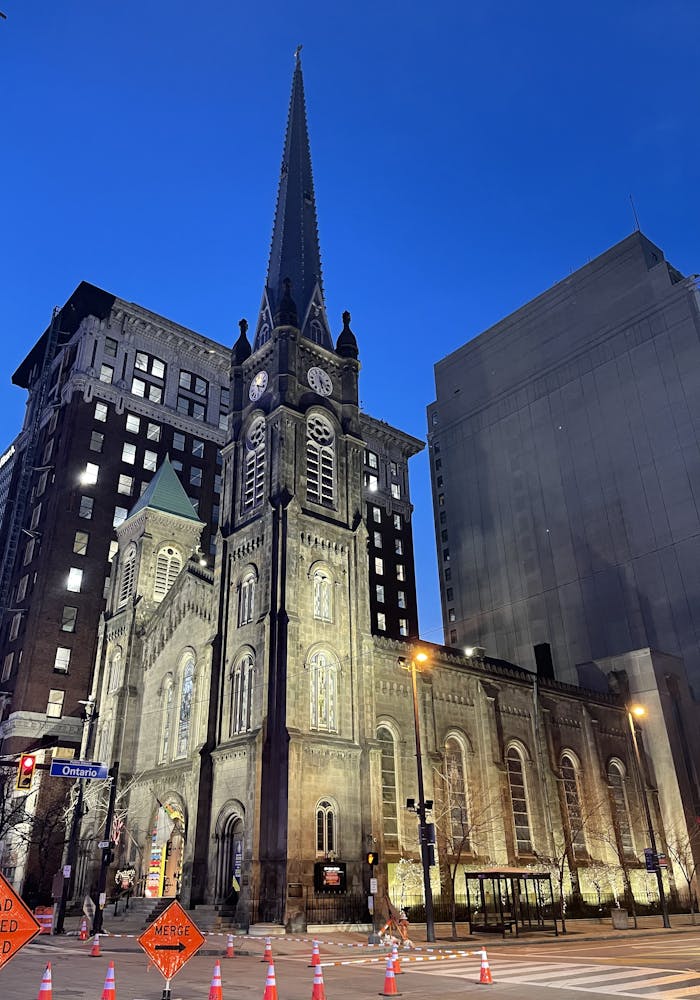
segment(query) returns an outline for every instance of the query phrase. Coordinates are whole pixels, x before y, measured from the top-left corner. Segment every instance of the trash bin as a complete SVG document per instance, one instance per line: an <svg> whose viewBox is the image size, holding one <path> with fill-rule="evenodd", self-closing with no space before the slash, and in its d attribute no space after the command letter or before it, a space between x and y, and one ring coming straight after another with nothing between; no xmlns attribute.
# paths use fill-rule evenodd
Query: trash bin
<svg viewBox="0 0 700 1000"><path fill-rule="evenodd" d="M619 907L611 909L612 926L614 929L625 930L629 928L628 911Z"/></svg>

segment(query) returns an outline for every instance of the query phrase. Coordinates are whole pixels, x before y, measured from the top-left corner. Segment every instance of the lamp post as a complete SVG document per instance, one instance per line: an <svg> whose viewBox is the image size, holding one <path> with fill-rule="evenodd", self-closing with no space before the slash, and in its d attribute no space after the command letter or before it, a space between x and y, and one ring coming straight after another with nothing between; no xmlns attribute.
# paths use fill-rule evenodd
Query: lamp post
<svg viewBox="0 0 700 1000"><path fill-rule="evenodd" d="M417 771L418 791L418 802L416 808L419 821L419 836L423 874L426 923L426 936L428 942L435 942L435 936L432 891L430 877L430 856L426 818L420 730L419 707L417 689L417 675L421 666L427 662L428 658L426 654L420 651L412 655L410 662L404 661L403 667L411 672L414 715Z"/></svg>
<svg viewBox="0 0 700 1000"><path fill-rule="evenodd" d="M628 705L627 712L634 753L635 770L637 782L644 807L650 846L657 880L659 897L664 928L671 928L662 875L659 863L656 841L648 799L646 783L643 770L640 751L635 724L635 718L643 718L646 714L646 709L640 705Z"/></svg>

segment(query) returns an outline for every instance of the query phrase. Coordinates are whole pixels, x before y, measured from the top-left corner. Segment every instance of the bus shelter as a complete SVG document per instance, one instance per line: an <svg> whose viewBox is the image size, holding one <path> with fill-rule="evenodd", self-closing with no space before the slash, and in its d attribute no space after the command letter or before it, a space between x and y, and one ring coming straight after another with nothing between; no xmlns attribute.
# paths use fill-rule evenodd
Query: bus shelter
<svg viewBox="0 0 700 1000"><path fill-rule="evenodd" d="M501 933L504 938L507 932L517 935L524 932L553 932L558 935L551 874L505 867L465 873L469 927L470 934L482 932Z"/></svg>

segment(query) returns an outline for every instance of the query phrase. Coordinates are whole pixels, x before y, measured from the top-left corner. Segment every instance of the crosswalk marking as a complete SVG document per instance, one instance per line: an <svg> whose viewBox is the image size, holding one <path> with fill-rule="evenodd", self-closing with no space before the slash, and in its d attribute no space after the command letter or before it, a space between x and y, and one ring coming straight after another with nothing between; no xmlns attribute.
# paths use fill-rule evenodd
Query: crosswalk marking
<svg viewBox="0 0 700 1000"><path fill-rule="evenodd" d="M690 1000L700 996L700 972L612 965L560 963L554 966L540 962L491 959L490 964L494 981L516 985L536 985L556 989L566 988L578 992L604 993L618 997L634 997L646 1000ZM462 959L436 967L406 966L404 971L409 973L476 980L479 974L478 964L472 959ZM665 990L657 989L666 985L677 988ZM679 989L681 983L687 984Z"/></svg>

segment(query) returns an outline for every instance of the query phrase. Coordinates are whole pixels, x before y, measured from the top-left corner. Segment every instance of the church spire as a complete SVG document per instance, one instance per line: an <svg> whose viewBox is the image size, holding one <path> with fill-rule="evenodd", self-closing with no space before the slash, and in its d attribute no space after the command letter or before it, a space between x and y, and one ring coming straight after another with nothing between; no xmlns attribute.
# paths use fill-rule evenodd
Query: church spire
<svg viewBox="0 0 700 1000"><path fill-rule="evenodd" d="M302 72L299 46L296 51L293 77L267 278L256 329L253 350L257 350L269 337L273 327L280 325L297 325L303 335L329 349L333 349L324 303L318 230Z"/></svg>

